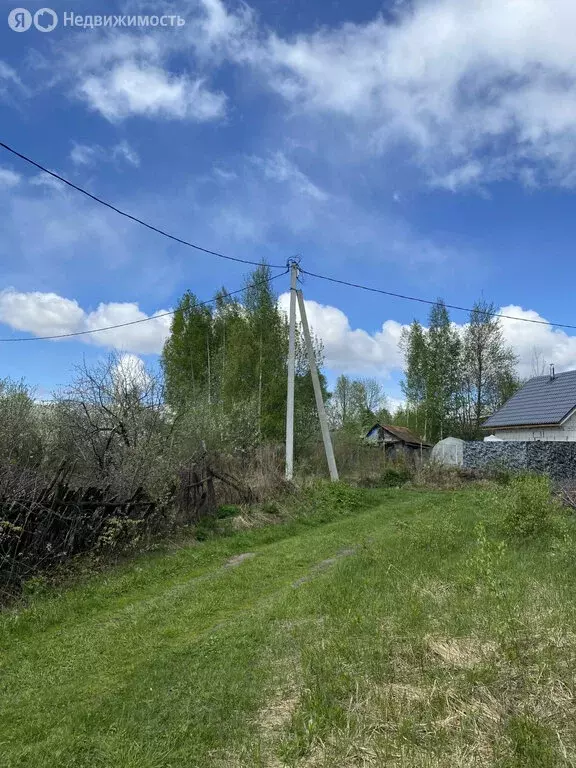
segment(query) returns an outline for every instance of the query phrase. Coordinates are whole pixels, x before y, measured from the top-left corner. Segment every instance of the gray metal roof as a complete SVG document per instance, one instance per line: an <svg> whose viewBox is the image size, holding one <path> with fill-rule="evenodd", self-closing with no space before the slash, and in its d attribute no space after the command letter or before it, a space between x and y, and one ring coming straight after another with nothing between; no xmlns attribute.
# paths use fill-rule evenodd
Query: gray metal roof
<svg viewBox="0 0 576 768"><path fill-rule="evenodd" d="M486 420L483 424L485 428L516 426L547 425L558 425L576 408L576 370L557 374L552 380L549 376L543 376L531 379L500 409Z"/></svg>

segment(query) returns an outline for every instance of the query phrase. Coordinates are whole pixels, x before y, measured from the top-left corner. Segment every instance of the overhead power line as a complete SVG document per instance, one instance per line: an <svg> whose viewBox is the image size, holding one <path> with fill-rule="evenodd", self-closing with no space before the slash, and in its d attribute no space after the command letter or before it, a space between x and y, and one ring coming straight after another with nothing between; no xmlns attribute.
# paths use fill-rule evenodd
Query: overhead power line
<svg viewBox="0 0 576 768"><path fill-rule="evenodd" d="M432 300L388 291L370 286L355 283L311 272L300 267L298 271L311 277L350 287L405 300L430 305L436 305L439 300ZM467 312L471 312L475 311L479 314L498 318L549 326L571 329L576 329L576 325L512 316L496 312L491 312L473 309L443 302L446 308Z"/></svg>
<svg viewBox="0 0 576 768"><path fill-rule="evenodd" d="M29 157L19 152L0 140L0 146L17 157L59 181L118 214L139 224L144 227L169 239L196 250L210 255L230 261L258 266L262 263L223 254L203 247L183 239L149 223L123 210L86 190L47 168ZM283 268L284 265L270 265L276 268Z"/></svg>
<svg viewBox="0 0 576 768"><path fill-rule="evenodd" d="M177 310L173 310L162 313L141 319L89 330L44 336L37 336L6 338L1 338L0 343L7 342L18 342L48 340L54 340L73 337L82 336L139 324L156 320L165 317L174 315ZM257 281L237 290L231 292L227 292L225 296L233 296L243 292L247 289L270 283L270 282L287 274L290 269L285 269L282 273L276 274L265 280ZM218 299L214 298L209 300L199 302L194 306L205 306L213 303Z"/></svg>

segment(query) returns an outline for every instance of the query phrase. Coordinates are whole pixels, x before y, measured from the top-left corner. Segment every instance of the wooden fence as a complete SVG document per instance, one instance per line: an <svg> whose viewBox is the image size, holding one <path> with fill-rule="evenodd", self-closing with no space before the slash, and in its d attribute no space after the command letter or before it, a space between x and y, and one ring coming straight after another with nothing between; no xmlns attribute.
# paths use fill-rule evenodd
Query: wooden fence
<svg viewBox="0 0 576 768"><path fill-rule="evenodd" d="M214 470L206 458L179 471L178 481L161 504L151 498L142 487L123 499L109 487L75 486L71 479L69 468L61 467L50 482L6 483L0 485L0 589L9 590L34 574L61 564L73 556L97 550L121 548L140 539L145 535L167 531L174 527L197 523L203 518L217 514L217 484L223 483L237 489L241 501L251 501L251 493L232 477Z"/></svg>

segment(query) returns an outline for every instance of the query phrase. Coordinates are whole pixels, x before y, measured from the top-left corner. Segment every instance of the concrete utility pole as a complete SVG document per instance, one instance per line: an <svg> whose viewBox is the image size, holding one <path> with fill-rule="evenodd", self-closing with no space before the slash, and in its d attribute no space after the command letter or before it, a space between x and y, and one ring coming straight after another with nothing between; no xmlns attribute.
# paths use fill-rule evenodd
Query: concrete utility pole
<svg viewBox="0 0 576 768"><path fill-rule="evenodd" d="M307 318L303 295L301 290L296 290L297 294L302 325L306 345L307 353L313 385L317 409L330 476L333 482L339 480L329 429L315 357L314 350L310 334Z"/></svg>
<svg viewBox="0 0 576 768"><path fill-rule="evenodd" d="M293 474L294 440L294 392L295 370L295 329L296 299L298 268L297 262L293 261L290 264L290 273L291 277L290 292L289 331L288 379L287 401L286 424L286 451L285 449L286 460L285 475L287 480L292 480Z"/></svg>

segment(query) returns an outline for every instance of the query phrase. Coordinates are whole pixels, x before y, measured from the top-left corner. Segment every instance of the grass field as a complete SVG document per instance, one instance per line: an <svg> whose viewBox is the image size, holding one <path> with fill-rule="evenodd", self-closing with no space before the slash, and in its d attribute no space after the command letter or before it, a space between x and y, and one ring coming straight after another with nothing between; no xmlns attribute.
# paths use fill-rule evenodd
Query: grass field
<svg viewBox="0 0 576 768"><path fill-rule="evenodd" d="M571 520L561 521L542 537L523 542L506 538L499 529L498 511L485 490L470 488L456 492L393 490L370 491L373 504L357 511L262 528L164 553L143 556L61 593L34 596L28 607L0 615L0 766L40 768L141 768L297 766L405 766L409 768L468 766L576 766L576 539Z"/></svg>

